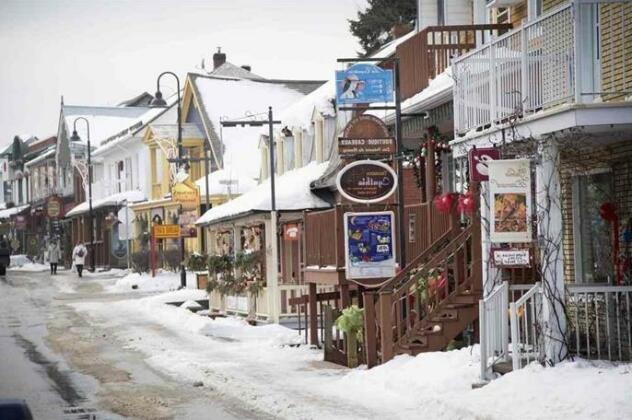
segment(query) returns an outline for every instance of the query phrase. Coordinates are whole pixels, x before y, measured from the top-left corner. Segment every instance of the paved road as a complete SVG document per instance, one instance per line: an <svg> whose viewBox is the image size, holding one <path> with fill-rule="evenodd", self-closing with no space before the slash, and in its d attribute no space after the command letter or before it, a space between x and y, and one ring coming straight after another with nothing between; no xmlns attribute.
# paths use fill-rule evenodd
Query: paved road
<svg viewBox="0 0 632 420"><path fill-rule="evenodd" d="M125 343L118 342L114 331L118 326L95 327L66 304L79 301L113 300L131 297L102 293L102 282L86 281L80 284L70 272L62 272L55 278L46 273L31 273L10 271L6 277L0 279L0 398L19 398L27 400L37 419L68 419L171 418L194 419L198 418L227 419L255 418L260 416L241 409L238 402L224 399L203 388L195 388L190 384L180 383L148 366L141 355L126 348ZM68 294L61 291L76 288L79 293Z"/></svg>

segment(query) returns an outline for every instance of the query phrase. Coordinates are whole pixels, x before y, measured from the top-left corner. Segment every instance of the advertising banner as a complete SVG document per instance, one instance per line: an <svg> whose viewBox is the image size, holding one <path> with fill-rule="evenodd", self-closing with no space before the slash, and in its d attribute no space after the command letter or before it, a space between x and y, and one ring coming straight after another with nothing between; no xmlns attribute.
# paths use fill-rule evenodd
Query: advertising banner
<svg viewBox="0 0 632 420"><path fill-rule="evenodd" d="M336 98L337 104L350 104L384 102L393 102L393 74L392 70L386 70L372 64L365 64L359 63L351 66L345 70L336 72Z"/></svg>
<svg viewBox="0 0 632 420"><path fill-rule="evenodd" d="M514 160L497 160L488 162L489 174L490 202L491 207L490 236L492 242L504 243L511 242L532 242L532 231L531 227L532 213L531 180L530 163L529 159L516 159Z"/></svg>
<svg viewBox="0 0 632 420"><path fill-rule="evenodd" d="M386 212L344 213L345 244L346 278L352 280L356 279L385 278L392 277L396 271L396 256L394 248L394 214L391 210Z"/></svg>

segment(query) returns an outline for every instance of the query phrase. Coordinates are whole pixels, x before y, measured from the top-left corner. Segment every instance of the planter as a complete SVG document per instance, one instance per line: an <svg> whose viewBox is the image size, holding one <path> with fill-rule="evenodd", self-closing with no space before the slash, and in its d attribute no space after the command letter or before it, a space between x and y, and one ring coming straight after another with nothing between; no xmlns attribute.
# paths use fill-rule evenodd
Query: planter
<svg viewBox="0 0 632 420"><path fill-rule="evenodd" d="M205 290L207 286L209 280L209 276L208 272L204 271L205 272L195 272L197 283L197 288L203 290Z"/></svg>

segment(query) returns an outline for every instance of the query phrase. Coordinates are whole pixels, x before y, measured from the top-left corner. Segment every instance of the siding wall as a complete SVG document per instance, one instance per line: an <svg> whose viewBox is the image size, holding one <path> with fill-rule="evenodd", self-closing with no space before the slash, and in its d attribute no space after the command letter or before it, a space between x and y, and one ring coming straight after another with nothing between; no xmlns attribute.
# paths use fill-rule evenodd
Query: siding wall
<svg viewBox="0 0 632 420"><path fill-rule="evenodd" d="M562 195L561 199L563 226L563 246L565 281L570 282L575 282L573 224L572 173L588 173L592 169L608 167L612 169L614 193L617 206L621 229L625 227L632 215L632 139L625 141L611 145L598 148L586 148L579 153L576 149L571 154L562 152L561 159L561 183ZM620 243L622 251L625 244Z"/></svg>
<svg viewBox="0 0 632 420"><path fill-rule="evenodd" d="M615 3L613 4L602 4L600 11L602 52L602 63L601 67L603 92L628 92L632 90L632 38L630 34L632 30L632 3ZM622 100L630 94L620 93L602 95L605 101L613 101Z"/></svg>

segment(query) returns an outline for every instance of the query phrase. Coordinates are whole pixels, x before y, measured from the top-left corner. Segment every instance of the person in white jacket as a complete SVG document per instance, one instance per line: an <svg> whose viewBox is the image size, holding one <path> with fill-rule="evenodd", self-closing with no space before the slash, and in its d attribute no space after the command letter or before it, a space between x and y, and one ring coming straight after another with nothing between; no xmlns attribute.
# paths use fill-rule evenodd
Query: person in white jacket
<svg viewBox="0 0 632 420"><path fill-rule="evenodd" d="M82 277L82 273L86 258L88 253L87 249L83 243L79 243L74 247L72 256L73 260L73 264L76 266L78 275L80 277Z"/></svg>
<svg viewBox="0 0 632 420"><path fill-rule="evenodd" d="M57 268L61 254L59 245L55 239L49 245L47 251L47 255L50 266L51 275L57 275Z"/></svg>

